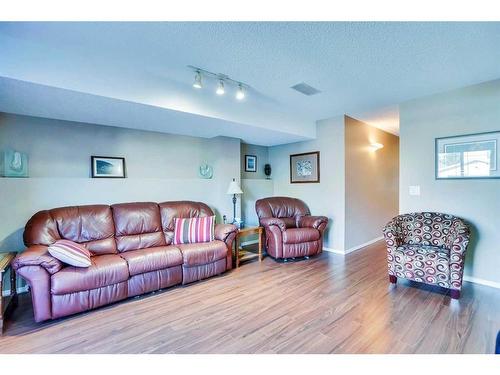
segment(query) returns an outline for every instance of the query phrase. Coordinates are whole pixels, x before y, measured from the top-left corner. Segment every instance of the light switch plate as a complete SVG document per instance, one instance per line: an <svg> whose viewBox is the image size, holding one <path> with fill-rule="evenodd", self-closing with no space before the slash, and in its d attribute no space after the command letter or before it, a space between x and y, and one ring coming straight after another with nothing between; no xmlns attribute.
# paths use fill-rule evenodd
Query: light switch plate
<svg viewBox="0 0 500 375"><path fill-rule="evenodd" d="M409 194L413 196L420 196L420 186L418 185L411 185L413 186L409 186Z"/></svg>

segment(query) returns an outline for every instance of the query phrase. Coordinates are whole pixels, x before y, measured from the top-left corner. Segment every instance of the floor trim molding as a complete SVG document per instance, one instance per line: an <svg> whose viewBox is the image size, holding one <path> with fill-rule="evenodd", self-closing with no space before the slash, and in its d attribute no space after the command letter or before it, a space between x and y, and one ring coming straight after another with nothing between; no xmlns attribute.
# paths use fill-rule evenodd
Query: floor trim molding
<svg viewBox="0 0 500 375"><path fill-rule="evenodd" d="M470 276L467 275L463 277L463 280L469 282L486 286L491 287L498 289L500 289L500 283Z"/></svg>
<svg viewBox="0 0 500 375"><path fill-rule="evenodd" d="M374 239L360 245L350 248L346 250L342 250L325 247L323 247L323 250L329 252L336 253L334 254L346 255L355 251L360 250L366 247L384 239L384 238L385 237L381 236Z"/></svg>

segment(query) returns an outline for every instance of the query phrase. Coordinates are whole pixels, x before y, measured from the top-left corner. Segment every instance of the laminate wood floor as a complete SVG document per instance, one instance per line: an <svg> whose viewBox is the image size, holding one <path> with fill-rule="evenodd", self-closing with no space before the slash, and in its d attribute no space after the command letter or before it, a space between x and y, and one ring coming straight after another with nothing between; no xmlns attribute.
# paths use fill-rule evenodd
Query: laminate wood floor
<svg viewBox="0 0 500 375"><path fill-rule="evenodd" d="M466 283L459 301L451 300L443 289L400 280L396 287L390 285L387 278L385 246L380 242L344 257L326 252L309 260L282 264L267 258L261 263L255 262L244 265L223 275L186 286L176 287L74 316L40 324L34 323L29 295L21 296L19 305L11 319L6 322L6 331L0 339L0 353L493 353L496 331L500 328L500 290Z"/></svg>

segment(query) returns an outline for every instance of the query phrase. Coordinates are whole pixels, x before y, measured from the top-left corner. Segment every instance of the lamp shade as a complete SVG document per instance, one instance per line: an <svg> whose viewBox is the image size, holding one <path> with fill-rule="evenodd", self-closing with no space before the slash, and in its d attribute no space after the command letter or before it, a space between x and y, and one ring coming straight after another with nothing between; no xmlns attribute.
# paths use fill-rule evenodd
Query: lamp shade
<svg viewBox="0 0 500 375"><path fill-rule="evenodd" d="M227 194L231 195L236 194L243 194L243 192L240 187L238 183L233 179L230 184L227 191Z"/></svg>

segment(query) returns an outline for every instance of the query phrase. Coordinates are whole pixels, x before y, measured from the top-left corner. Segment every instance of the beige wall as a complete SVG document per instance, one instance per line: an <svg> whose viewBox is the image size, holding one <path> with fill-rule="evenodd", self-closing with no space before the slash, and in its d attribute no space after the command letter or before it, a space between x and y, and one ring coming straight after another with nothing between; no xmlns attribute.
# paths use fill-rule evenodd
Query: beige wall
<svg viewBox="0 0 500 375"><path fill-rule="evenodd" d="M435 180L435 138L442 137L500 130L500 79L440 94L405 102L400 107L400 139L401 143L400 180L400 212L427 211L435 211L453 214L466 219L472 226L472 239L466 258L465 277L477 281L484 282L500 287L500 179L440 180ZM419 185L421 192L420 196L409 195L410 185Z"/></svg>
<svg viewBox="0 0 500 375"><path fill-rule="evenodd" d="M368 125L358 120L345 116L345 218L345 249L350 250L382 236L382 228L390 219L398 214L399 184L399 137ZM369 147L372 142L378 142L385 146L381 149L374 151Z"/></svg>

